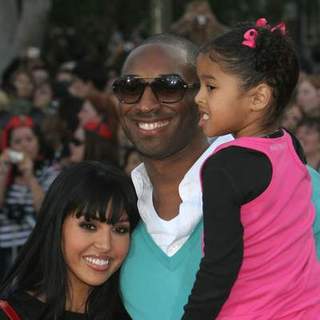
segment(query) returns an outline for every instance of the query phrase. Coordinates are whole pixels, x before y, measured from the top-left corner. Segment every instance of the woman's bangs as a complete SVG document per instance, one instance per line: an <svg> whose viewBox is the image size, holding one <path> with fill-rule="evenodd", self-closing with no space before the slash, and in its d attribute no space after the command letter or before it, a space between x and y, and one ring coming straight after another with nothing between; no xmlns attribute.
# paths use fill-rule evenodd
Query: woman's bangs
<svg viewBox="0 0 320 320"><path fill-rule="evenodd" d="M124 201L122 196L120 190L113 190L113 193L107 192L104 193L100 192L93 192L85 197L79 198L77 202L70 211L78 218L83 217L87 220L98 220L102 222L106 222L108 224L115 224L119 222L121 218L124 213Z"/></svg>

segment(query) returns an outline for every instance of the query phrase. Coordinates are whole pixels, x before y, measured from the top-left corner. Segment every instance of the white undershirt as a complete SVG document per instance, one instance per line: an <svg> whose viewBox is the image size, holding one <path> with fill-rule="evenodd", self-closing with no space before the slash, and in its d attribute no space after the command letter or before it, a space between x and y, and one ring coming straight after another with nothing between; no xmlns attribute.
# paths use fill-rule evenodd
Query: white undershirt
<svg viewBox="0 0 320 320"><path fill-rule="evenodd" d="M177 216L170 220L161 219L158 215L154 207L152 198L153 188L146 171L145 167L143 163L132 171L132 178L138 197L138 208L142 219L146 226L148 232L155 242L167 256L173 256L183 245L187 240L194 229L202 218L202 196L200 178L200 170L207 157L213 152L215 148L223 143L233 140L232 135L226 135L216 138L209 147L200 157L188 171L182 180L179 186L179 194L182 201L179 207L179 212Z"/></svg>

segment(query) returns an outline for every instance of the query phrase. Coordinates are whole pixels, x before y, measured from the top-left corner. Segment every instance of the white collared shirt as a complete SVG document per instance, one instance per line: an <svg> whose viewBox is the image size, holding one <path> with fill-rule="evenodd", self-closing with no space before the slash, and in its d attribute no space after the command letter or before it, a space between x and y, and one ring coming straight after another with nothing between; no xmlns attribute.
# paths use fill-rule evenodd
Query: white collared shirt
<svg viewBox="0 0 320 320"><path fill-rule="evenodd" d="M183 245L187 240L192 232L199 222L202 217L202 197L200 175L200 170L202 165L209 155L213 152L215 148L223 143L233 140L232 135L227 135L216 138L212 143L193 165L186 174L179 185L179 194L182 201L179 207L179 211L177 216L170 220L161 219L158 215L154 207L152 198L153 188L146 171L145 167L143 163L134 169L131 174L138 198L138 207L140 215L146 226L148 232L155 242L167 256L173 256Z"/></svg>

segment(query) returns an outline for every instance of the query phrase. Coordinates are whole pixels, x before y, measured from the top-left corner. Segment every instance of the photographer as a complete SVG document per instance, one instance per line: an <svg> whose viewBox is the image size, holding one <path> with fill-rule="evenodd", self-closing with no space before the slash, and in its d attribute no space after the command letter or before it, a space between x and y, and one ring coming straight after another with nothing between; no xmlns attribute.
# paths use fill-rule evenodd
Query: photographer
<svg viewBox="0 0 320 320"><path fill-rule="evenodd" d="M180 19L173 23L170 29L171 32L186 38L199 45L200 45L207 41L213 37L218 35L226 31L227 27L220 22L218 20L212 11L210 6L207 1L200 1L196 0L188 3L186 7L183 15Z"/></svg>
<svg viewBox="0 0 320 320"><path fill-rule="evenodd" d="M36 213L40 207L46 191L58 172L57 168L50 166L46 156L46 152L43 146L41 132L30 117L24 116L14 116L10 120L2 132L2 145L3 151L0 157L0 258L1 262L0 275L0 280L11 262L15 257L19 249L25 242L32 230L35 223Z"/></svg>

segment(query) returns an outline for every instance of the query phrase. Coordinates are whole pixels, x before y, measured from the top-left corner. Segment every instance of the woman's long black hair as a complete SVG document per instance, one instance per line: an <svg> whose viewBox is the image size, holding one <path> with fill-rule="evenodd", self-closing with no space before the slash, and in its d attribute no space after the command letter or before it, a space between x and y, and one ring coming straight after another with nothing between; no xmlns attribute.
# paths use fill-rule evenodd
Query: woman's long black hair
<svg viewBox="0 0 320 320"><path fill-rule="evenodd" d="M67 268L61 247L62 227L65 219L68 215L76 213L77 217L84 215L88 219L96 219L112 224L117 223L124 211L128 214L131 230L133 230L138 220L138 214L136 206L136 196L134 188L130 180L122 171L111 165L93 161L84 161L67 168L58 176L49 189L40 210L38 220L34 229L0 288L1 296L5 298L15 291L30 291L36 296L45 297L47 307L40 319L60 319L65 311L65 307L68 289ZM86 306L87 317L91 320L114 319L114 313L119 299L118 290L118 273L116 272L103 284L94 288L88 298ZM106 221L107 205L112 199L112 212Z"/></svg>

